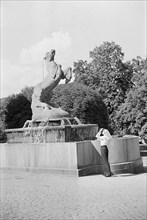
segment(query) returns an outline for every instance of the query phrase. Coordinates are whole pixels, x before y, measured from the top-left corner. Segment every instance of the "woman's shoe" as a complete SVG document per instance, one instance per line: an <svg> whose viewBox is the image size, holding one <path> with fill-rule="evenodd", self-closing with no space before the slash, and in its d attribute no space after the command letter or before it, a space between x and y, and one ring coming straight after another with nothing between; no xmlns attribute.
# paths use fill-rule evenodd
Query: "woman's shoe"
<svg viewBox="0 0 147 220"><path fill-rule="evenodd" d="M107 175L104 176L106 177L111 177L111 174L107 174Z"/></svg>

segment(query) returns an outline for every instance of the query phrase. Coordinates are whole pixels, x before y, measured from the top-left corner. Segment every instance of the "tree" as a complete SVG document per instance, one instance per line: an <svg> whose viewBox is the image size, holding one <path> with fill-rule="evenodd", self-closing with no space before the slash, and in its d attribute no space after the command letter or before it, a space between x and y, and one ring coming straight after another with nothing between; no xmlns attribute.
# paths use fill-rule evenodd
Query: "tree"
<svg viewBox="0 0 147 220"><path fill-rule="evenodd" d="M21 94L17 94L19 95L14 95L10 97L9 98L8 102L6 106L5 113L5 124L6 128L10 128L8 129L15 128L20 128L24 126L25 121L31 119L31 114L32 116L31 110L31 106L30 108L31 103L28 101L26 97Z"/></svg>
<svg viewBox="0 0 147 220"><path fill-rule="evenodd" d="M7 103L8 105L10 98L11 100L10 96L6 98L1 98L0 102L1 100L0 111L0 142L5 142L6 140L6 135L4 131L5 131L6 126L5 122L5 118L6 114L5 116L6 111Z"/></svg>
<svg viewBox="0 0 147 220"><path fill-rule="evenodd" d="M35 87L30 86L32 87L26 86L21 90L21 94L25 97L26 97L31 104L32 101L32 96L34 88Z"/></svg>
<svg viewBox="0 0 147 220"><path fill-rule="evenodd" d="M133 88L128 92L127 97L124 102L120 107L118 112L117 113L118 128L124 132L122 133L129 133L139 135L147 141L147 59L142 61L140 57L140 65L136 64L137 60L133 58L133 65L135 61L135 63L134 67L135 71L133 76L134 84ZM137 71L137 67L138 65L138 69Z"/></svg>
<svg viewBox="0 0 147 220"><path fill-rule="evenodd" d="M77 82L83 83L96 90L100 93L103 99L107 106L112 128L116 131L116 122L115 117L119 106L123 103L127 93L133 85L131 80L133 72L130 63L123 63L124 54L123 53L121 47L113 42L109 43L110 42L104 42L103 44L96 48L92 51L90 53L91 62L89 63L80 61L74 64L75 80ZM87 76L87 81L86 79Z"/></svg>
<svg viewBox="0 0 147 220"><path fill-rule="evenodd" d="M129 62L129 63L131 66L133 72L132 81L135 86L139 81L141 77L144 77L144 74L147 70L147 57L146 59L142 59L140 56L136 56L138 57L134 58L130 61Z"/></svg>
<svg viewBox="0 0 147 220"><path fill-rule="evenodd" d="M4 100L1 99L0 114L0 142L1 142L5 141L5 137L4 133L5 127L5 111Z"/></svg>
<svg viewBox="0 0 147 220"><path fill-rule="evenodd" d="M81 83L87 86L92 88L93 89L97 88L97 86L98 86L100 82L99 77L97 74L94 74L93 67L91 64L86 61L79 60L78 62L74 62L74 68L75 78L74 82Z"/></svg>
<svg viewBox="0 0 147 220"><path fill-rule="evenodd" d="M27 86L22 89L20 94L14 95L14 94L5 98L1 99L0 114L0 140L5 140L5 136L4 131L6 128L17 128L22 127L24 123L27 119L31 119L32 112L31 109L31 99L33 91L33 87L32 87Z"/></svg>
<svg viewBox="0 0 147 220"><path fill-rule="evenodd" d="M55 103L54 102L70 113L72 117L77 117L84 123L92 123L100 125L98 126L103 126L107 127L109 122L107 110L106 106L102 100L102 98L97 91L95 91L92 89L86 86L79 83L69 83L71 84L63 85L58 85L54 90L54 94L52 99L52 103Z"/></svg>

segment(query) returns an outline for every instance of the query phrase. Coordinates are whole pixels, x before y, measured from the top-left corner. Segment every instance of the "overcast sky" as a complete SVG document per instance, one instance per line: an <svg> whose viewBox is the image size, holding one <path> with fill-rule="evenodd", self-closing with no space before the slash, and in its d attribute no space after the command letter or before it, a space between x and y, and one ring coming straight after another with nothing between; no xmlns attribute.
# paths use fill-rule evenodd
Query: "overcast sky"
<svg viewBox="0 0 147 220"><path fill-rule="evenodd" d="M138 56L145 58L146 56L146 1L142 0L134 1L5 1L1 1L1 88L1 97L5 97L9 95L19 93L21 89L26 86L33 86L42 80L44 72L44 68L43 57L45 53L51 49L55 49L56 51L55 61L63 66L63 69L69 66L73 67L73 62L80 59L85 60L89 60L89 51L92 51L96 46L100 46L105 41L113 41L117 44L120 45L125 55L125 60L129 60Z"/></svg>

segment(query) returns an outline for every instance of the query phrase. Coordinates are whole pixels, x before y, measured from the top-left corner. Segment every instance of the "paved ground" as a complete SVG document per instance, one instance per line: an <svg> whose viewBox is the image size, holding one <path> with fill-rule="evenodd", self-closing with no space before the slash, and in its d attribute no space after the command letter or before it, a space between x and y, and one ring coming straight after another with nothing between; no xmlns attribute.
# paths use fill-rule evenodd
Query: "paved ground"
<svg viewBox="0 0 147 220"><path fill-rule="evenodd" d="M147 219L147 199L146 197L147 193L146 189L147 181L147 173L135 175L123 175L106 178L101 175L90 176L77 178L75 177L69 177L49 175L46 173L34 173L22 171L1 171L1 219L6 220L31 220L64 219L108 219L120 220L125 219L129 219L133 220L138 219L142 220Z"/></svg>

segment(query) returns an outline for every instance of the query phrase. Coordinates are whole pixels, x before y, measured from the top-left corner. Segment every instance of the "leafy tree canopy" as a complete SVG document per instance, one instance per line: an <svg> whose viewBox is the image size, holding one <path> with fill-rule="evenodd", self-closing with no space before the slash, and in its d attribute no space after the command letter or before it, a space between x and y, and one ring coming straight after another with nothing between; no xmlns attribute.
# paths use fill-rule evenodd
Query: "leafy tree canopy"
<svg viewBox="0 0 147 220"><path fill-rule="evenodd" d="M119 121L118 127L121 130L125 133L130 133L139 135L143 137L147 142L147 59L143 61L141 61L141 66L140 65L138 66L139 70L137 72L136 62L137 60L133 60L133 62L135 61L135 66L134 85L132 89L128 92L127 97L125 101L120 107L118 112L117 113L117 121ZM143 66L142 64L143 62L144 64Z"/></svg>
<svg viewBox="0 0 147 220"><path fill-rule="evenodd" d="M97 124L100 126L108 127L108 115L106 106L102 100L102 98L97 91L95 91L92 89L86 86L79 83L69 83L71 84L63 85L61 84L57 86L54 90L54 94L51 102L55 102L65 110L69 112L73 117L77 117L84 123L92 123Z"/></svg>
<svg viewBox="0 0 147 220"><path fill-rule="evenodd" d="M115 116L119 106L123 103L125 98L126 98L126 94L133 85L131 80L133 71L132 72L132 67L130 63L123 63L124 55L122 51L121 47L113 42L109 43L110 42L104 42L104 43L90 52L91 61L89 64L85 61L80 61L74 64L75 82L78 82L87 85L92 88L98 91L101 95L104 100L107 106L111 121L111 125L115 131L116 128L115 123Z"/></svg>
<svg viewBox="0 0 147 220"><path fill-rule="evenodd" d="M5 122L6 128L10 128L8 129L14 128L18 128L23 127L24 124L26 120L31 119L31 112L30 103L27 99L26 97L21 94L17 94L19 95L14 95L10 97L9 97L5 110Z"/></svg>
<svg viewBox="0 0 147 220"><path fill-rule="evenodd" d="M33 93L34 87L30 86L32 87L26 86L21 90L21 94L25 97L26 97L29 102L31 103L32 99L32 95Z"/></svg>

